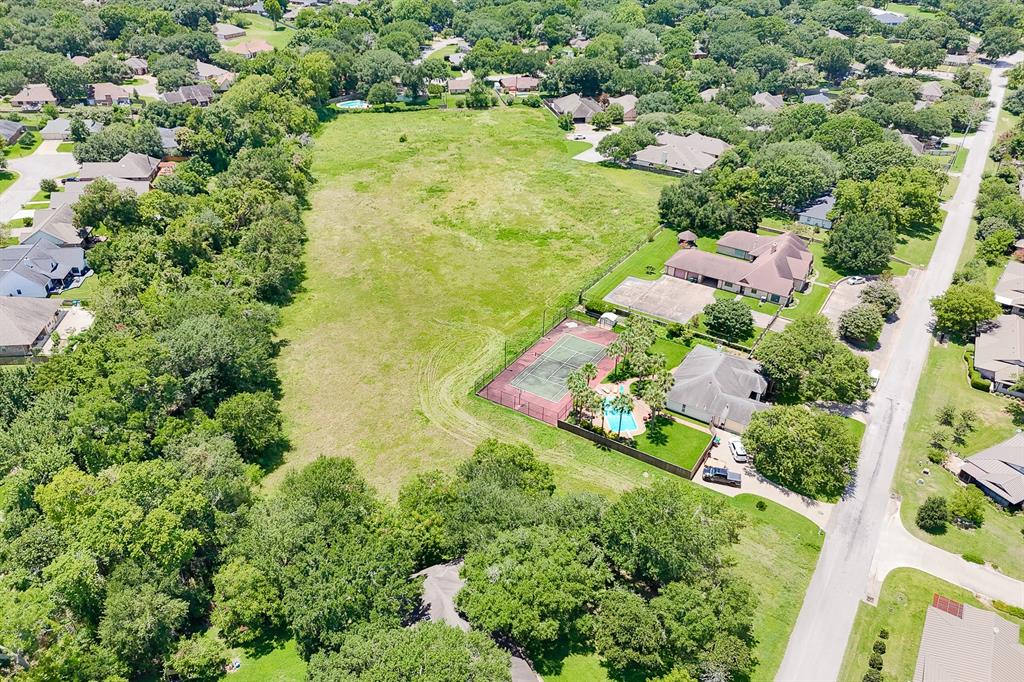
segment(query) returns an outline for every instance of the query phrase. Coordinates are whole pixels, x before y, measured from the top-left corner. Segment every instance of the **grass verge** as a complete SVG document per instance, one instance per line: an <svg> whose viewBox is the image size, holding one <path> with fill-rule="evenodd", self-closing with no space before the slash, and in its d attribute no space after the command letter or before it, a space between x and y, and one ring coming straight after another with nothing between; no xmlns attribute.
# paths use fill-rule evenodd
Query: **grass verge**
<svg viewBox="0 0 1024 682"><path fill-rule="evenodd" d="M637 448L665 461L691 470L700 455L711 440L711 435L662 416L648 422L646 431L636 437Z"/></svg>

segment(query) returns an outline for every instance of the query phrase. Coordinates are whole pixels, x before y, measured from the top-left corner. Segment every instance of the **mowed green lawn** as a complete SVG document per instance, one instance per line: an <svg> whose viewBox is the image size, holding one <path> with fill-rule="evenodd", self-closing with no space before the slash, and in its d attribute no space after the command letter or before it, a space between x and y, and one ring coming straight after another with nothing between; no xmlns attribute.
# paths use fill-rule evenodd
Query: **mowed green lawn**
<svg viewBox="0 0 1024 682"><path fill-rule="evenodd" d="M599 272L625 255L657 225L657 198L668 177L572 161L563 134L547 111L516 107L474 113L433 111L340 117L326 126L316 142L314 172L318 180L306 218L309 235L305 289L284 312L280 335L287 343L280 362L288 434L294 446L284 466L268 476L269 486L277 485L286 471L321 456L351 456L368 479L389 497L414 473L436 468L450 469L487 436L526 441L557 469L564 485L600 490L622 490L638 482L650 468L470 395L474 381L501 361L505 342L527 341L558 306L575 302L578 291Z"/></svg>
<svg viewBox="0 0 1024 682"><path fill-rule="evenodd" d="M710 434L680 423L666 417L658 417L647 425L646 431L636 437L638 449L672 464L691 470L711 438Z"/></svg>
<svg viewBox="0 0 1024 682"><path fill-rule="evenodd" d="M1006 409L1010 403L1008 399L972 388L968 382L963 357L965 346L950 343L945 346L933 346L918 387L904 441L894 487L902 497L901 515L905 527L916 536L956 554L973 553L998 566L999 570L1018 579L1024 579L1024 564L1021 560L1024 537L1024 514L1009 515L992 504L988 506L982 528L966 530L950 525L943 534L931 534L921 530L915 524L916 511L929 495L951 496L960 486L951 473L927 460L930 439L935 428L935 414L942 407L950 403L959 409L973 409L979 417L978 427L957 450L966 457L1005 440L1013 434L1015 427ZM926 467L930 474L922 473Z"/></svg>
<svg viewBox="0 0 1024 682"><path fill-rule="evenodd" d="M879 632L884 628L889 631L883 662L883 673L886 680L909 680L913 678L928 606L932 603L933 595L938 594L978 608L987 608L968 591L923 572L908 568L901 568L893 571L885 578L876 606L861 602L848 643L839 678L840 682L859 682L868 668L867 664ZM1020 623L1004 613L999 613L1002 618Z"/></svg>
<svg viewBox="0 0 1024 682"><path fill-rule="evenodd" d="M247 34L242 38L226 41L225 45L232 46L258 38L265 40L275 48L282 49L286 47L295 32L293 28L286 26L279 21L276 28L271 20L262 16L247 13L242 16L250 25L243 27Z"/></svg>

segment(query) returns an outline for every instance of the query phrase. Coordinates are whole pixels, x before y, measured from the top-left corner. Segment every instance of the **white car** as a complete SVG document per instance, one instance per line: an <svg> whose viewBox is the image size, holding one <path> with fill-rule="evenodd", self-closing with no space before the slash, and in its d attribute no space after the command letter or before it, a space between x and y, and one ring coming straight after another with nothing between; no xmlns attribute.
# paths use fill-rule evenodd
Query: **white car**
<svg viewBox="0 0 1024 682"><path fill-rule="evenodd" d="M847 279L847 283L850 285L860 285L865 283L866 279L861 276L854 276Z"/></svg>
<svg viewBox="0 0 1024 682"><path fill-rule="evenodd" d="M729 444L729 448L735 461L739 463L744 463L748 461L748 453L740 439L732 439Z"/></svg>
<svg viewBox="0 0 1024 682"><path fill-rule="evenodd" d="M586 140L586 136L582 134L575 134L572 139L576 141L584 141Z"/></svg>

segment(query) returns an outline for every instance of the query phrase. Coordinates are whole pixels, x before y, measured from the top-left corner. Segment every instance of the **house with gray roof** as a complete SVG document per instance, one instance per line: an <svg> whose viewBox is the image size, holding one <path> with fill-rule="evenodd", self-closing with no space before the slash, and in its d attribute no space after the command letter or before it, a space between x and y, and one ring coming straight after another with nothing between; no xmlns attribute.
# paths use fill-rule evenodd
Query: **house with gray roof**
<svg viewBox="0 0 1024 682"><path fill-rule="evenodd" d="M70 180L64 183L63 191L52 193L50 197L50 209L60 208L65 205L72 205L78 201L90 185L99 177L90 180ZM100 177L112 183L121 190L131 189L138 197L150 190L150 184L148 180L130 180L106 175Z"/></svg>
<svg viewBox="0 0 1024 682"><path fill-rule="evenodd" d="M982 377L991 382L994 391L1024 398L1024 392L1012 390L1019 377L1024 374L1024 316L1012 315L998 315L992 327L975 338L974 367Z"/></svg>
<svg viewBox="0 0 1024 682"><path fill-rule="evenodd" d="M943 95L943 90L939 83L935 81L929 81L922 84L918 91L921 100L925 102L935 102L941 99Z"/></svg>
<svg viewBox="0 0 1024 682"><path fill-rule="evenodd" d="M24 245L29 245L41 242L45 242L57 247L74 246L82 246L84 242L83 234L74 226L74 214L73 205L68 202L59 206L37 210L34 215L33 231L19 241Z"/></svg>
<svg viewBox="0 0 1024 682"><path fill-rule="evenodd" d="M835 196L831 193L817 198L813 200L798 213L798 222L807 225L822 229L831 229L834 223L828 216L835 206Z"/></svg>
<svg viewBox="0 0 1024 682"><path fill-rule="evenodd" d="M764 236L742 231L731 231L722 236L716 246L716 253L710 253L697 249L682 249L667 260L665 269L666 275L783 305L789 304L795 291L804 291L812 266L813 257L803 240L790 232L775 236Z"/></svg>
<svg viewBox="0 0 1024 682"><path fill-rule="evenodd" d="M116 162L88 162L83 164L77 178L80 181L91 180L107 176L126 180L151 181L156 174L160 160L140 153L129 152Z"/></svg>
<svg viewBox="0 0 1024 682"><path fill-rule="evenodd" d="M1010 258L995 287L995 300L1013 313L1024 316L1024 263ZM1024 248L1019 245L1015 248Z"/></svg>
<svg viewBox="0 0 1024 682"><path fill-rule="evenodd" d="M758 92L753 95L752 99L755 105L761 107L767 111L772 112L778 111L785 105L782 95L773 95L767 92Z"/></svg>
<svg viewBox="0 0 1024 682"><path fill-rule="evenodd" d="M72 283L77 276L84 273L86 269L83 249L79 247L58 247L43 241L29 245L20 244L0 249L0 296L18 296L44 298L50 294L61 291Z"/></svg>
<svg viewBox="0 0 1024 682"><path fill-rule="evenodd" d="M659 133L656 137L656 143L641 150L632 156L629 163L635 167L647 170L677 174L690 173L700 173L711 167L731 146L722 140L696 133L684 136L667 133Z"/></svg>
<svg viewBox="0 0 1024 682"><path fill-rule="evenodd" d="M702 345L697 345L685 358L673 374L675 382L667 397L666 406L670 410L736 433L744 431L754 412L770 407L762 400L769 384L760 373L760 366L757 362Z"/></svg>
<svg viewBox="0 0 1024 682"><path fill-rule="evenodd" d="M148 73L148 64L147 60L136 56L131 56L124 61L125 66L131 71L133 75L144 75Z"/></svg>
<svg viewBox="0 0 1024 682"><path fill-rule="evenodd" d="M989 497L1002 506L1012 510L1020 510L1024 501L1024 433L1019 432L1007 440L965 459L958 477L966 483L978 485Z"/></svg>
<svg viewBox="0 0 1024 682"><path fill-rule="evenodd" d="M0 119L0 138L2 138L5 144L10 145L16 142L27 130L26 126L22 123L4 119Z"/></svg>
<svg viewBox="0 0 1024 682"><path fill-rule="evenodd" d="M1020 682L1024 668L1024 646L1020 642L1020 626L1004 619L994 612L959 603L934 594L932 604L928 606L912 682Z"/></svg>
<svg viewBox="0 0 1024 682"><path fill-rule="evenodd" d="M926 151L926 144L914 135L907 133L902 133L900 136L902 142L909 147L915 156L923 155Z"/></svg>
<svg viewBox="0 0 1024 682"><path fill-rule="evenodd" d="M227 90L234 81L236 77L235 73L221 68L215 65L196 60L196 73L199 79L210 83L215 90L219 92Z"/></svg>
<svg viewBox="0 0 1024 682"><path fill-rule="evenodd" d="M828 108L832 107L832 99L824 93L820 92L806 95L802 98L802 102L806 104L821 104Z"/></svg>
<svg viewBox="0 0 1024 682"><path fill-rule="evenodd" d="M56 118L48 121L40 132L42 139L47 140L55 140L66 141L70 139L72 121L68 118ZM88 134L94 134L100 131L104 128L104 124L87 118L83 123Z"/></svg>
<svg viewBox="0 0 1024 682"><path fill-rule="evenodd" d="M0 357L8 358L29 356L36 350L41 349L60 320L61 314L60 300L44 298L0 297Z"/></svg>
<svg viewBox="0 0 1024 682"><path fill-rule="evenodd" d="M617 105L622 106L624 114L623 121L635 121L637 116L636 105L638 101L638 96L631 94L625 94L618 97L610 97L608 101L608 106Z"/></svg>
<svg viewBox="0 0 1024 682"><path fill-rule="evenodd" d="M210 84L206 83L201 83L196 85L191 85L181 86L176 90L164 93L160 96L166 104L187 104L204 107L210 104L214 97L214 91Z"/></svg>
<svg viewBox="0 0 1024 682"><path fill-rule="evenodd" d="M574 123L589 123L594 115L603 111L601 105L595 100L589 97L583 97L577 94L572 94L549 101L548 106L557 117L567 114L571 115Z"/></svg>
<svg viewBox="0 0 1024 682"><path fill-rule="evenodd" d="M170 156L175 156L179 154L178 133L185 129L182 127L169 128L161 127L157 127L158 134L160 135L162 145L165 155Z"/></svg>

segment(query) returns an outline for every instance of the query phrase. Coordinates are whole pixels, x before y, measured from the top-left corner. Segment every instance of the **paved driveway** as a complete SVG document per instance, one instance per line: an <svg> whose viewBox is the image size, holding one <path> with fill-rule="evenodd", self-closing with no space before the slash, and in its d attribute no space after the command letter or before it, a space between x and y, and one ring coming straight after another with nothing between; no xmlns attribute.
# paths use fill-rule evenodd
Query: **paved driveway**
<svg viewBox="0 0 1024 682"><path fill-rule="evenodd" d="M604 298L604 300L627 309L635 310L678 323L685 323L715 300L713 288L693 283L674 277L664 275L655 280L647 280L630 276Z"/></svg>
<svg viewBox="0 0 1024 682"><path fill-rule="evenodd" d="M596 148L599 142L606 136L614 132L618 132L620 128L614 127L609 130L599 131L589 124L577 124L572 132L566 134L566 139L573 140L582 136L583 139L578 141L584 141L592 145L591 149L586 150L573 157L573 159L592 163L597 163L608 160L608 159L597 152Z"/></svg>
<svg viewBox="0 0 1024 682"><path fill-rule="evenodd" d="M5 222L12 220L21 209L22 205L28 202L39 191L40 182L47 178L55 178L69 174L78 170L79 166L71 153L61 153L56 151L59 141L44 141L33 154L9 161L8 168L20 175L17 179L0 197L0 221Z"/></svg>

